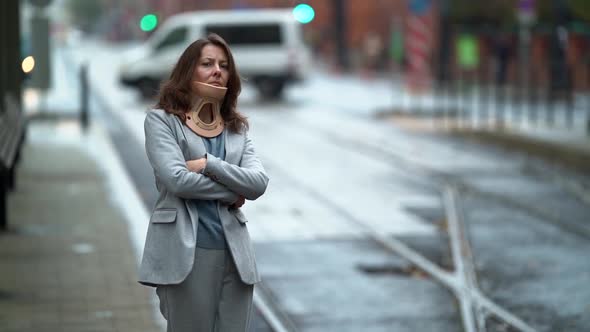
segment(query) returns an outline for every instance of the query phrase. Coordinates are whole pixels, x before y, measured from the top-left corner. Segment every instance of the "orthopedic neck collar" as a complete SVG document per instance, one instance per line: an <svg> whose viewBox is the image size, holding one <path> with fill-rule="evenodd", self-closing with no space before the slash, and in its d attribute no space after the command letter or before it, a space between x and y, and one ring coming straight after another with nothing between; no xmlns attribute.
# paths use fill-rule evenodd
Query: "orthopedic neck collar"
<svg viewBox="0 0 590 332"><path fill-rule="evenodd" d="M224 130L224 122L220 112L221 105L224 99L227 89L226 87L220 87L200 82L193 81L192 87L193 91L196 95L195 101L191 110L191 118L195 125L194 131L201 136L210 138L218 136ZM213 118L212 122L206 123L199 116L201 111L206 109L205 105L210 105L213 114Z"/></svg>

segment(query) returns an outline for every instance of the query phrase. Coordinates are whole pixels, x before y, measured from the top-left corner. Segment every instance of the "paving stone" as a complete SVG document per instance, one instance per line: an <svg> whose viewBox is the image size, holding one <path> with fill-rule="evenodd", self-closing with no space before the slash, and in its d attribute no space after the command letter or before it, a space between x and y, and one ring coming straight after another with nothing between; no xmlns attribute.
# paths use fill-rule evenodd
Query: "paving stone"
<svg viewBox="0 0 590 332"><path fill-rule="evenodd" d="M38 135L32 135L22 150L21 161L17 170L16 189L8 197L9 230L0 235L0 332L55 331L67 332L104 331L162 331L155 321L151 290L136 283L137 260L132 249L125 219L109 198L103 173L81 143L37 139ZM56 129L55 124L32 122L28 131L42 130L50 133Z"/></svg>

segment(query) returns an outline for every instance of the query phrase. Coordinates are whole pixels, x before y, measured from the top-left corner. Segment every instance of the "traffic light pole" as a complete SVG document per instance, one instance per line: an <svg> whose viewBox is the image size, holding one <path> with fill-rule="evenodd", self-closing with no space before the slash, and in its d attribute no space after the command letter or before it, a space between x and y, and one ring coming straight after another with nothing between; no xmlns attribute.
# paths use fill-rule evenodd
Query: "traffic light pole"
<svg viewBox="0 0 590 332"><path fill-rule="evenodd" d="M336 34L336 44L337 58L339 67L343 70L347 70L349 67L348 54L347 41L346 43L347 35L347 16L346 8L349 2L345 0L332 0L332 2L334 13L335 28Z"/></svg>
<svg viewBox="0 0 590 332"><path fill-rule="evenodd" d="M449 81L450 53L450 45L451 41L450 34L451 34L449 14L449 0L441 0L439 3L440 8L439 9L439 46L438 61L437 80L441 83Z"/></svg>

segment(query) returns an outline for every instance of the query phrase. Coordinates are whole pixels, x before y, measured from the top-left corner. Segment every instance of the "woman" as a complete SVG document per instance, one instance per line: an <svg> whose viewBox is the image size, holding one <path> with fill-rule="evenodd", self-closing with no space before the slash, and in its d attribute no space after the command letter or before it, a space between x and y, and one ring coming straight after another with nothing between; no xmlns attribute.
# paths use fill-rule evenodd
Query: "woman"
<svg viewBox="0 0 590 332"><path fill-rule="evenodd" d="M169 80L162 86L156 108L148 113L145 122L146 151L154 172L159 196L150 219L138 282L155 287L160 301L160 309L167 322L167 331L246 331L249 322L254 284L260 281L246 224L247 220L239 209L246 200L255 200L265 192L269 180L247 134L248 122L236 109L237 98L242 88L232 54L226 42L219 35L211 34L207 38L197 40L184 51L173 70Z"/></svg>

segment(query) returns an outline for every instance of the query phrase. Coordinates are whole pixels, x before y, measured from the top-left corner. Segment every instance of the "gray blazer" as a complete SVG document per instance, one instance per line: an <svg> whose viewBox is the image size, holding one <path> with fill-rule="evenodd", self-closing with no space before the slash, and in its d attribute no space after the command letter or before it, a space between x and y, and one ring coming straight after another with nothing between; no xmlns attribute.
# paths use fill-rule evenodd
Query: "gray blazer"
<svg viewBox="0 0 590 332"><path fill-rule="evenodd" d="M255 200L265 192L268 182L268 178L262 165L255 153L252 143L245 132L241 134L231 133L226 129L225 142L226 156L225 161L212 155L207 154L207 166L202 174L188 171L186 161L201 158L206 154L206 150L202 140L194 135L185 135L185 131L189 130L178 117L161 110L153 110L147 113L144 125L146 153L154 171L156 186L160 194L150 219L143 255L139 270L139 283L151 286L181 283L187 276L193 267L197 235L198 215L186 206L189 199L216 200L218 209L228 246L242 281L247 284L253 284L260 281L253 250L246 224L247 220L240 210L228 207L241 195L250 200Z"/></svg>

